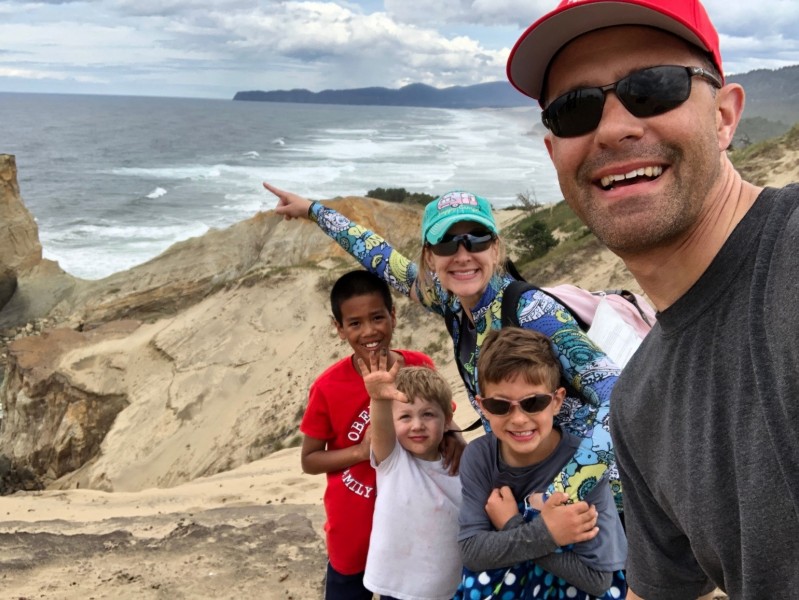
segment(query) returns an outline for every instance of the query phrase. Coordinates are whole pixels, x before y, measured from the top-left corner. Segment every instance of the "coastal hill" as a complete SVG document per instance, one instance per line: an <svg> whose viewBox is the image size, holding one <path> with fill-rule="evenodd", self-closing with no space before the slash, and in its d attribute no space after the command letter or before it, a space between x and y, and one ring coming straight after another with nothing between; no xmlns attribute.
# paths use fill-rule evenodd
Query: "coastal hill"
<svg viewBox="0 0 799 600"><path fill-rule="evenodd" d="M473 85L438 88L418 83L408 85L397 89L382 87L373 87L346 89L329 89L318 92L302 89L263 91L240 91L234 94L233 100L323 104L407 106L442 108L477 108L531 106L535 102L518 91L506 80ZM728 74L727 82L740 83L747 92L747 117L762 117L792 124L799 121L799 64L776 69L760 69L740 74Z"/></svg>
<svg viewBox="0 0 799 600"><path fill-rule="evenodd" d="M315 92L303 89L264 91L238 91L233 99L237 101L257 101L320 104L403 106L464 109L533 106L535 102L514 89L508 81L497 81L478 85L437 88L422 84L411 84L398 89L379 87L348 89L331 89ZM740 74L730 74L726 81L741 83L747 93L746 110L735 140L736 147L749 144L780 135L799 121L799 64L778 69L760 69Z"/></svg>
<svg viewBox="0 0 799 600"><path fill-rule="evenodd" d="M298 426L311 381L329 363L350 353L331 325L327 296L333 278L356 265L311 223L284 220L268 210L230 227L181 242L146 263L98 281L85 281L64 272L57 263L43 259L35 221L20 198L14 157L0 154L0 291L0 357L2 369L0 439L0 550L1 587L9 597L98 598L319 598L326 557L322 535L324 476L305 476L299 467ZM456 392L456 423L466 425L475 417L451 360L449 340L438 319L398 297L395 345L423 350L432 356ZM324 201L367 227L383 232L409 257L418 252L419 207L357 197ZM535 280L543 285L569 281L592 289L637 286L618 259L601 246L592 245ZM778 181L799 181L799 134L751 148L752 173L772 183L767 165L779 164ZM522 215L516 209L496 213L503 228Z"/></svg>
<svg viewBox="0 0 799 600"><path fill-rule="evenodd" d="M457 86L440 89L423 84L411 84L398 89L393 89L382 87L373 87L312 92L306 89L266 91L241 91L236 93L233 99L239 101L255 101L326 104L402 106L445 108L469 108L530 106L531 100L516 91L507 80L467 86Z"/></svg>

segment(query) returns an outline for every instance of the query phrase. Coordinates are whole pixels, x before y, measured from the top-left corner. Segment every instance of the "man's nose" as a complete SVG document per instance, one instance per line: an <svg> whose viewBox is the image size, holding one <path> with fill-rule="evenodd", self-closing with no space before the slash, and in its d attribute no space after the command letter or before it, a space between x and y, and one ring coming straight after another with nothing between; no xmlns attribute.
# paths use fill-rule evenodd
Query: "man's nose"
<svg viewBox="0 0 799 600"><path fill-rule="evenodd" d="M628 110L613 91L607 91L600 121L595 132L597 141L603 145L612 145L629 138L640 138L644 132L643 119L635 116Z"/></svg>

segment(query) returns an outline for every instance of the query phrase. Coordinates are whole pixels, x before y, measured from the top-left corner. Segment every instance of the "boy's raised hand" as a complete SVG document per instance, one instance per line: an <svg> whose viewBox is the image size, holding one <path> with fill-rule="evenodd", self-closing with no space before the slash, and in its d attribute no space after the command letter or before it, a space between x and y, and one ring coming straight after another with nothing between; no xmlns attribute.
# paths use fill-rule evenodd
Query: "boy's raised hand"
<svg viewBox="0 0 799 600"><path fill-rule="evenodd" d="M294 218L307 218L310 207L312 203L306 198L294 193L285 191L273 186L267 182L263 182L263 187L274 195L278 197L279 201L275 209L276 213L284 216L285 220L290 220Z"/></svg>
<svg viewBox="0 0 799 600"><path fill-rule="evenodd" d="M362 359L358 357L357 364L363 378L366 389L371 399L379 401L393 401L408 402L406 395L397 389L395 383L397 374L400 368L399 361L395 361L391 368L387 370L388 354L385 350L378 353L370 353L370 364L366 365Z"/></svg>
<svg viewBox="0 0 799 600"><path fill-rule="evenodd" d="M561 492L554 492L544 504L540 515L543 520L555 543L561 546L587 541L594 538L599 532L599 528L596 526L598 515L596 508L584 501L573 504L567 504L569 498L568 494Z"/></svg>

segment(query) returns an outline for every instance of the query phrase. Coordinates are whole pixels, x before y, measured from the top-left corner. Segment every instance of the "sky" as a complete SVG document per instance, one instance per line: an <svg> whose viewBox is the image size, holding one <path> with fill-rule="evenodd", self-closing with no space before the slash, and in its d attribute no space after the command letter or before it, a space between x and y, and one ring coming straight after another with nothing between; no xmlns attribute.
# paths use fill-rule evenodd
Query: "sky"
<svg viewBox="0 0 799 600"><path fill-rule="evenodd" d="M74 93L214 98L232 98L237 91L305 88L313 91L373 86L396 88L413 82L440 87L504 80L507 56L516 39L529 24L555 6L557 0L353 0L349 1L239 0L0 0L0 92ZM720 34L725 71L729 74L799 64L799 0L705 0L705 5Z"/></svg>

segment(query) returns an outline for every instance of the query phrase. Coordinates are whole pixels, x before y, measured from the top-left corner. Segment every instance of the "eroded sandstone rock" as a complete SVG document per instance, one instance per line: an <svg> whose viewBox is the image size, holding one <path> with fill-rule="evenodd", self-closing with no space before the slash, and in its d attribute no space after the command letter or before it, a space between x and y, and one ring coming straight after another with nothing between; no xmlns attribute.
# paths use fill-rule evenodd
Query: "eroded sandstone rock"
<svg viewBox="0 0 799 600"><path fill-rule="evenodd" d="M0 267L6 267L16 273L23 272L32 268L42 260L42 249L38 236L38 227L33 217L24 205L20 197L15 159L12 155L0 154Z"/></svg>
<svg viewBox="0 0 799 600"><path fill-rule="evenodd" d="M124 336L138 328L139 323L130 321L113 323L90 332L83 333L67 329L49 330L38 336L23 337L8 344L8 367L0 395L4 409L0 450L7 465L0 484L0 494L15 491L14 486L32 490L80 467L98 454L101 444L119 412L128 405L126 395L119 390L109 389L104 394L84 387L66 375L60 360L66 352L102 339Z"/></svg>

